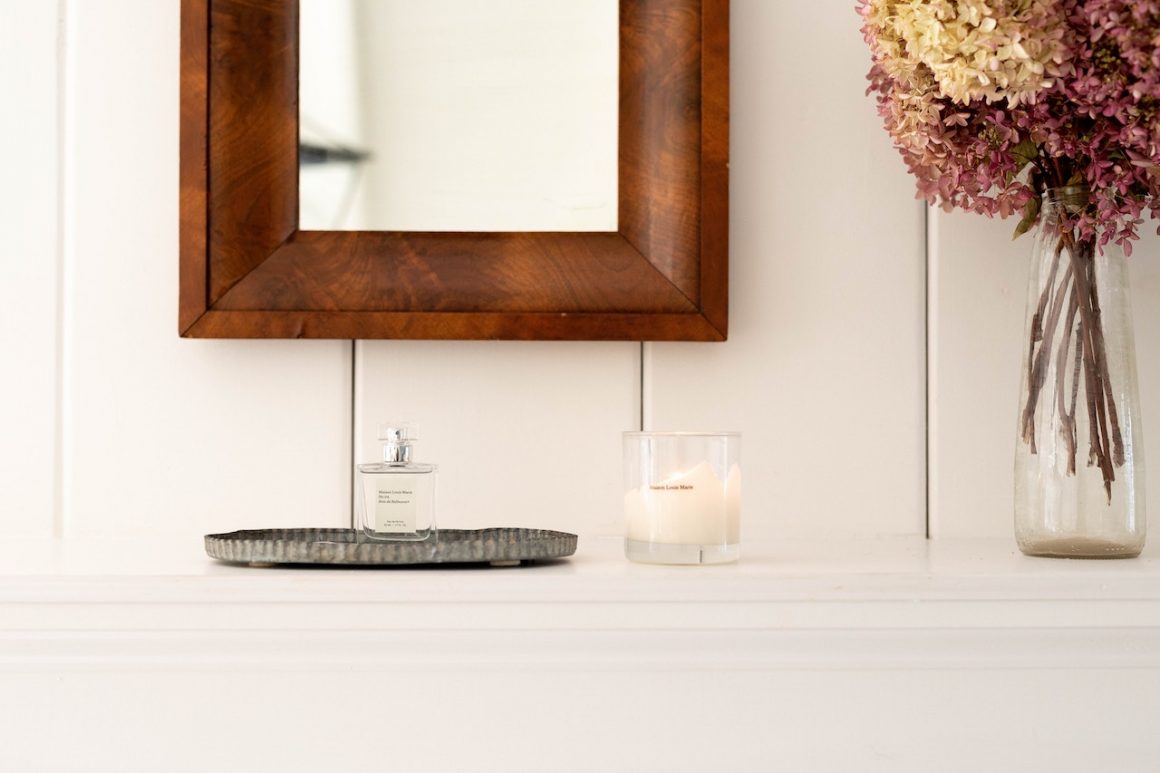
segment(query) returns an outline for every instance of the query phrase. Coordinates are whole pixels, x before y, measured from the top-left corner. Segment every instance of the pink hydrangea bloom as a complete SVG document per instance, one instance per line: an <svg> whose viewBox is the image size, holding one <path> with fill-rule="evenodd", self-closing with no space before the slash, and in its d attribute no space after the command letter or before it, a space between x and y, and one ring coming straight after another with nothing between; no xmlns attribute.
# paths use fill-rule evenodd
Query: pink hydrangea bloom
<svg viewBox="0 0 1160 773"><path fill-rule="evenodd" d="M1146 213L1160 215L1160 0L858 0L864 37L872 52L869 93L876 94L879 113L917 184L919 196L934 204L1004 217L1022 211L1021 233L1036 221L1041 193L1049 187L1088 185L1094 206L1076 223L1083 237L1122 244L1128 252Z"/></svg>

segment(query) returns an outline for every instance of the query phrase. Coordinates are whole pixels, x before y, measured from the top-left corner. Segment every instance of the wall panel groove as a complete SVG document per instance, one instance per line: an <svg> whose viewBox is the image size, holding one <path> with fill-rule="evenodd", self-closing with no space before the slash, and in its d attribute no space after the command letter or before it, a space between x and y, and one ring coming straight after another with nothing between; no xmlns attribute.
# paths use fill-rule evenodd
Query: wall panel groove
<svg viewBox="0 0 1160 773"><path fill-rule="evenodd" d="M932 401L935 395L933 382L931 378L932 364L937 355L932 346L932 283L937 281L936 268L932 259L932 246L937 225L929 206L923 209L924 287L923 305L924 317L924 358L923 367L925 383L924 398L924 510L925 535L928 539L932 536L931 517L932 489L932 422L933 418Z"/></svg>
<svg viewBox="0 0 1160 773"><path fill-rule="evenodd" d="M53 337L53 358L54 364L52 441L53 445L51 533L56 539L64 535L64 507L63 494L65 427L64 415L65 405L64 397L66 372L65 339L65 316L67 308L66 283L66 256L69 252L68 231L63 225L69 221L70 193L71 189L68 171L71 167L68 142L70 111L69 91L71 83L68 74L72 68L69 21L71 17L70 0L57 0L57 66L55 84L57 183L56 212L57 227L54 241L56 274Z"/></svg>

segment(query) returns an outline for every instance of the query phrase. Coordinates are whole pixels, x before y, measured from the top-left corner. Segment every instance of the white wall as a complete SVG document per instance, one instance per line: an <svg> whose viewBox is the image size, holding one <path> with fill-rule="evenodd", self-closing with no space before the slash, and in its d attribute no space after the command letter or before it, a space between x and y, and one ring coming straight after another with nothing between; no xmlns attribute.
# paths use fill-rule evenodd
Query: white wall
<svg viewBox="0 0 1160 773"><path fill-rule="evenodd" d="M659 344L646 346L646 422L655 429L722 425L743 430L744 531L755 536L917 534L925 532L923 211L870 103L864 98L866 53L858 31L859 19L847 3L750 2L734 2L732 23L731 292L730 340L723 345Z"/></svg>
<svg viewBox="0 0 1160 773"><path fill-rule="evenodd" d="M640 427L739 429L745 433L745 534L754 537L923 533L926 527L926 357L932 359L931 507L936 535L1009 533L1009 464L1026 245L1007 242L1008 224L936 214L924 245L925 214L863 91L867 58L850 5L733 0L732 300L730 341L722 344L408 342L186 341L176 335L179 0L61 0L60 5L0 0L0 72L7 97L29 107L27 121L6 121L0 131L11 153L0 208L5 232L18 234L0 260L8 296L0 307L3 353L0 532L63 535L161 533L184 536L259 525L342 524L349 520L350 457L374 458L373 427L382 418L408 416L423 426L423 455L442 464L443 525L542 524L592 534L615 534L619 518L620 430ZM1159 416L1160 360L1148 346L1157 331L1160 283L1142 248L1135 263L1144 413ZM931 345L928 353L925 286L930 260Z"/></svg>
<svg viewBox="0 0 1160 773"><path fill-rule="evenodd" d="M3 255L4 277L28 274L27 291L14 281L4 308L5 363L1 405L5 406L3 519L3 533L63 534L169 534L191 539L208 531L281 524L344 524L348 519L351 343L184 341L177 336L178 122L178 0L70 0L59 5L63 36L57 49L58 10L55 3L2 2L0 19L0 70L18 86L4 96L32 106L32 124L4 121L4 144L16 162L16 174L5 178L4 231L18 233L16 252ZM61 267L61 304L55 304L57 266Z"/></svg>
<svg viewBox="0 0 1160 773"><path fill-rule="evenodd" d="M13 0L0 0L0 92L10 106L0 127L0 143L6 148L3 181L0 185L0 231L8 237L0 255L0 285L4 296L0 306L0 522L0 531L7 534L52 534L56 504L56 455L58 362L59 190L58 14L54 3L23 4Z"/></svg>

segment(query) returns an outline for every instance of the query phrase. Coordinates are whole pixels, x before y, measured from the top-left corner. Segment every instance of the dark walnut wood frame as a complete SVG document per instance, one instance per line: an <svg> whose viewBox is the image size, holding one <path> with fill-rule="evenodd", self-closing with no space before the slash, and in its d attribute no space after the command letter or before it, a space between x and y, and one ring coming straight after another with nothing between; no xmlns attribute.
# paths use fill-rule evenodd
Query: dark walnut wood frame
<svg viewBox="0 0 1160 773"><path fill-rule="evenodd" d="M298 230L298 26L296 0L182 0L181 62L180 283L179 329L183 336L218 338L349 338L651 340L724 340L727 332L728 225L728 0L620 0L619 230L614 233L532 233L319 232Z"/></svg>

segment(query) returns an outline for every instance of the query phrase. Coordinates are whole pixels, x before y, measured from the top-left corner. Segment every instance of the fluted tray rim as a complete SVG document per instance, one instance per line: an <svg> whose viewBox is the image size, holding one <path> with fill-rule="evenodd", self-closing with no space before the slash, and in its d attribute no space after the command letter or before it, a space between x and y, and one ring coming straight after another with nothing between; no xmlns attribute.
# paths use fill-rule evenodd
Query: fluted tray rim
<svg viewBox="0 0 1160 773"><path fill-rule="evenodd" d="M333 528L287 528L253 529L205 535L205 551L211 558L237 564L386 566L526 562L564 558L575 554L578 541L577 535L560 531L511 527L494 527L482 529L440 529L434 541L397 541L388 542L367 540L355 529Z"/></svg>

